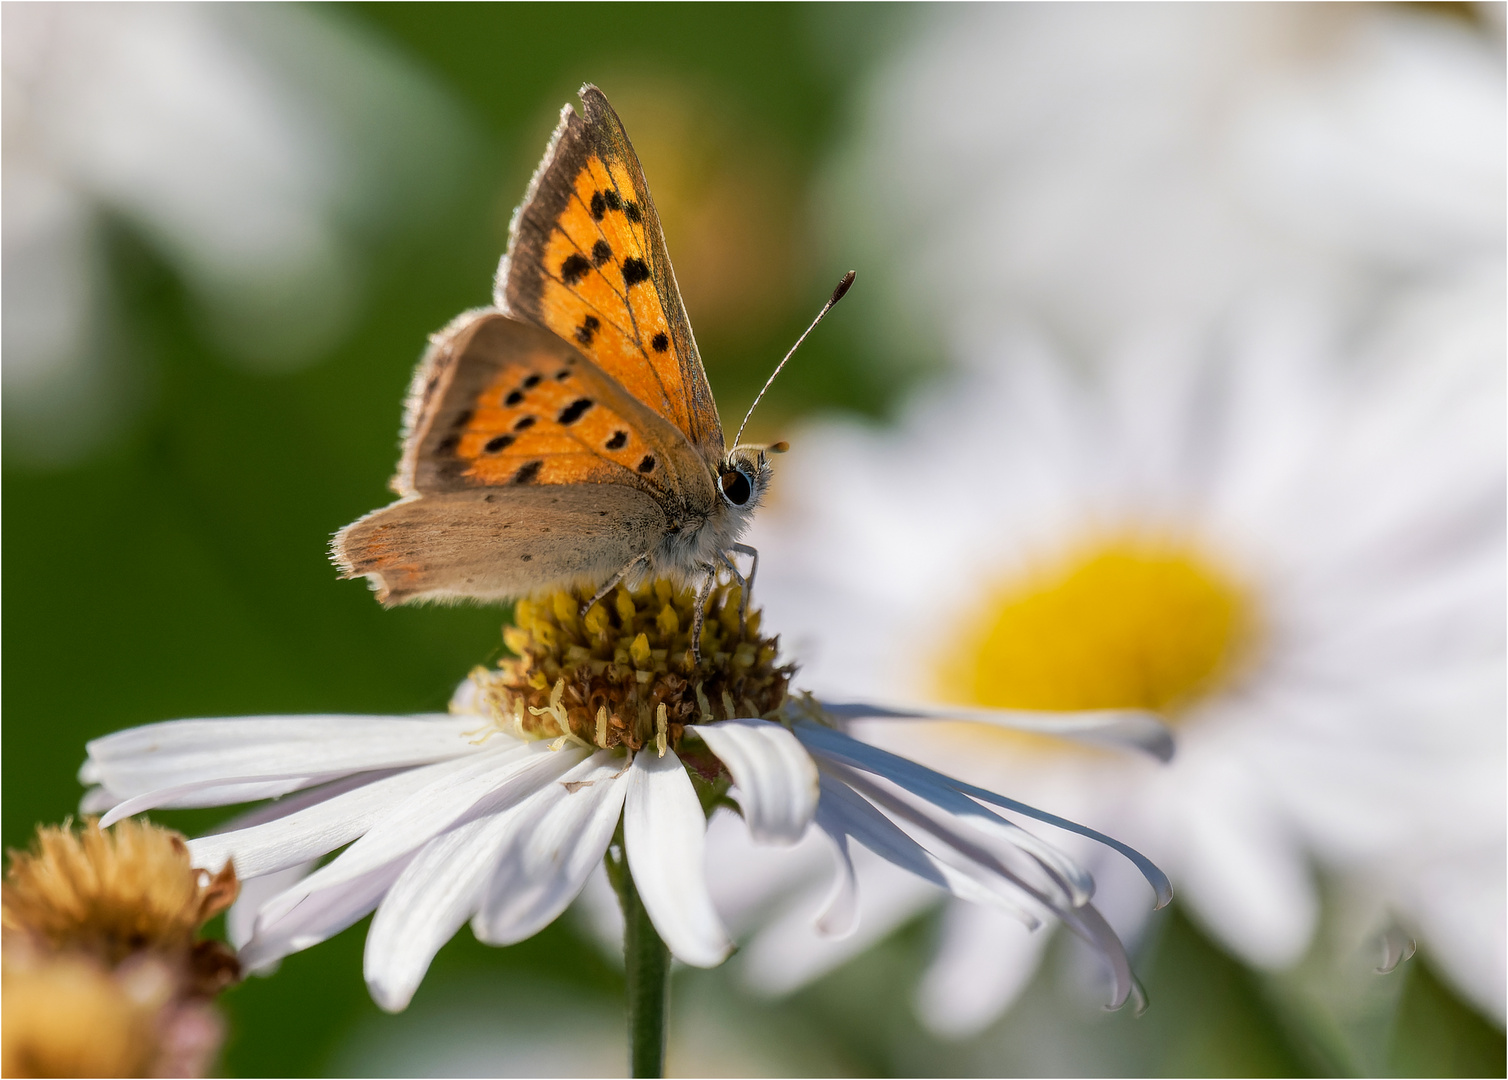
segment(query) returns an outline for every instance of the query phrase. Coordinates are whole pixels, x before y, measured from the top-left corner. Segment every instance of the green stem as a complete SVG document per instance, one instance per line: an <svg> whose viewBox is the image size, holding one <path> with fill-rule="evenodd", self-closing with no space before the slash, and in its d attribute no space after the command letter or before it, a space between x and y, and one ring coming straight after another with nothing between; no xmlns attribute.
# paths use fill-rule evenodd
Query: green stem
<svg viewBox="0 0 1508 1080"><path fill-rule="evenodd" d="M623 851L620 823L619 833L606 856L608 872L618 894L625 921L624 944L630 1067L630 1076L637 1078L658 1078L663 1076L666 1040L670 961L669 951L657 933L639 896Z"/></svg>

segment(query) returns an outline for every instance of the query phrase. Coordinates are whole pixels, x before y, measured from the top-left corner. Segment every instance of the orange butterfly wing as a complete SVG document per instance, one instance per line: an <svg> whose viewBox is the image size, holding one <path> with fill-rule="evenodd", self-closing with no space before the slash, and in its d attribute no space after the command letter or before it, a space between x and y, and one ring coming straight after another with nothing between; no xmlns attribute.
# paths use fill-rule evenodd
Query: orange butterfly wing
<svg viewBox="0 0 1508 1080"><path fill-rule="evenodd" d="M495 294L496 304L516 317L543 326L577 346L636 399L678 428L714 467L723 459L725 447L716 408L675 280L656 211L636 155L615 112L595 85L581 89L585 118L567 105L546 154L512 223L508 252L499 268Z"/></svg>
<svg viewBox="0 0 1508 1080"><path fill-rule="evenodd" d="M463 314L435 338L415 374L407 401L403 458L391 486L403 498L339 530L331 551L345 577L368 576L385 604L440 598L507 598L545 589L600 582L646 552L684 522L706 517L716 496L704 463L677 429L636 400L581 353L552 333L490 309Z"/></svg>
<svg viewBox="0 0 1508 1080"><path fill-rule="evenodd" d="M401 495L437 493L477 487L577 484L621 484L638 488L663 503L681 483L690 455L665 422L644 409L576 349L551 334L498 313L465 314L439 335L417 372L410 392L404 457L393 486Z"/></svg>

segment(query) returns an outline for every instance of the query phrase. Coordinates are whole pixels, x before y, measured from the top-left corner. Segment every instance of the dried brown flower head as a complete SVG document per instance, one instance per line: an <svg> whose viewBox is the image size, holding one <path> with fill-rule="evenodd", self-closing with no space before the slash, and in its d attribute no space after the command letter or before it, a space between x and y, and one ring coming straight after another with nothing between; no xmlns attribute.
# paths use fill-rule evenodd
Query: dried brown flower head
<svg viewBox="0 0 1508 1080"><path fill-rule="evenodd" d="M126 820L105 832L90 818L79 831L66 825L40 827L31 852L10 852L11 863L0 896L0 924L8 931L22 931L53 949L88 952L110 967L141 951L176 953L192 950L199 927L234 901L238 886L230 865L214 877L192 868L183 836L144 821Z"/></svg>
<svg viewBox="0 0 1508 1080"><path fill-rule="evenodd" d="M193 868L183 836L146 822L127 820L104 832L92 818L81 826L40 827L31 851L13 852L0 895L0 925L3 929L3 1025L0 1029L0 1068L5 1076L159 1076L203 1075L223 1039L223 1025L208 999L239 976L236 958L222 942L196 939L202 924L233 902L239 886L230 866L214 877Z"/></svg>

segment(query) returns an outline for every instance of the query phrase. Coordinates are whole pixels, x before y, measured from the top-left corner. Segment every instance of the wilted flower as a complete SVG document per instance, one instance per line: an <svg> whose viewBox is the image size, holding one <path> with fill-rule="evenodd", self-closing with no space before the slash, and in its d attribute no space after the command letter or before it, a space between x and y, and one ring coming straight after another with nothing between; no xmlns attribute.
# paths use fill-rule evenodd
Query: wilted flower
<svg viewBox="0 0 1508 1080"><path fill-rule="evenodd" d="M6 1076L203 1076L223 1038L223 1024L207 1002L239 975L236 960L220 942L196 939L200 927L234 900L238 884L229 866L214 877L192 868L182 836L143 822L127 822L105 833L91 819L82 830L42 827L32 852L13 852L3 888L4 965L3 1071Z"/></svg>

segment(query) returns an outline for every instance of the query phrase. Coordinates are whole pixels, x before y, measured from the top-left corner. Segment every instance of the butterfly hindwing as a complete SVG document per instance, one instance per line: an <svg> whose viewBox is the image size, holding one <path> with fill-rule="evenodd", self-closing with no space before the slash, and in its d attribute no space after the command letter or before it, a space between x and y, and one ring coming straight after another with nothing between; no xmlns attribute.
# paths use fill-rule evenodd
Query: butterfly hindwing
<svg viewBox="0 0 1508 1080"><path fill-rule="evenodd" d="M663 508L640 490L619 485L459 490L407 498L363 517L337 534L333 554L344 578L367 576L382 603L393 605L418 600L472 599L484 601L524 596L542 589L599 583L616 573L664 535L668 524Z"/></svg>
<svg viewBox="0 0 1508 1080"><path fill-rule="evenodd" d="M665 247L659 220L639 163L620 122L600 91L589 85L581 90L584 118L568 106L513 222L508 253L499 269L496 303L517 317L540 325L573 343L632 396L679 429L704 458L716 465L725 451L716 409Z"/></svg>
<svg viewBox="0 0 1508 1080"><path fill-rule="evenodd" d="M681 522L705 513L715 495L706 466L678 431L632 398L575 348L548 332L492 310L463 314L435 338L415 374L408 399L403 457L392 485L403 500L366 516L336 535L333 555L347 576L369 576L385 603L452 596L493 597L524 595L545 583L602 580L652 548Z"/></svg>

